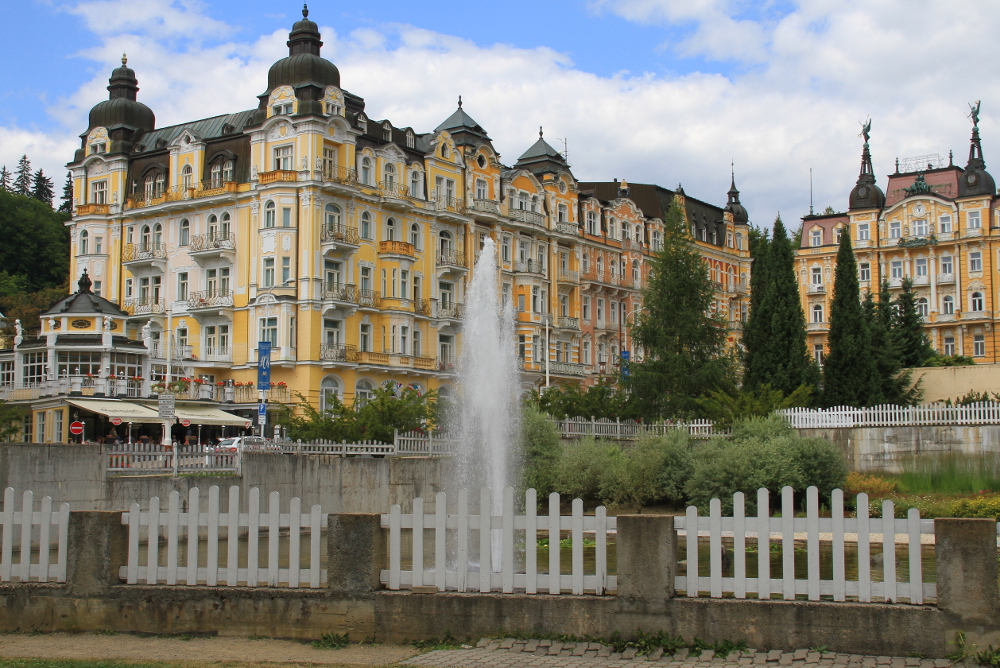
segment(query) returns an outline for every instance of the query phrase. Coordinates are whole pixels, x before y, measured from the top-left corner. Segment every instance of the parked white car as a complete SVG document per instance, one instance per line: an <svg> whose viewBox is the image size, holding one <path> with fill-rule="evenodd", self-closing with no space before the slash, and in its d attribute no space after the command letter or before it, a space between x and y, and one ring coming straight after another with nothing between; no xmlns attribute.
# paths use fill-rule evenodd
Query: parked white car
<svg viewBox="0 0 1000 668"><path fill-rule="evenodd" d="M274 444L265 438L257 436L247 436L243 437L235 437L222 439L214 450L217 454L234 453L246 449L262 450L274 448Z"/></svg>

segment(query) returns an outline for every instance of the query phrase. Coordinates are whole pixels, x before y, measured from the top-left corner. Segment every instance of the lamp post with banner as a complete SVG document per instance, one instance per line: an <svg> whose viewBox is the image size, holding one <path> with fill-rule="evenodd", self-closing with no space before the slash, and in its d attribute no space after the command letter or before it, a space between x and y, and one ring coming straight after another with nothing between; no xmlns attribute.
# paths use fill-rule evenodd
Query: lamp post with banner
<svg viewBox="0 0 1000 668"><path fill-rule="evenodd" d="M272 347L276 341L258 341L258 377L257 381L258 395L258 417L259 435L265 438L265 429L268 397L271 381L271 357ZM289 279L279 284L273 285L260 292L255 299L257 305L261 305L264 296L272 294L275 289L291 287L298 279ZM295 342L289 342L290 346Z"/></svg>

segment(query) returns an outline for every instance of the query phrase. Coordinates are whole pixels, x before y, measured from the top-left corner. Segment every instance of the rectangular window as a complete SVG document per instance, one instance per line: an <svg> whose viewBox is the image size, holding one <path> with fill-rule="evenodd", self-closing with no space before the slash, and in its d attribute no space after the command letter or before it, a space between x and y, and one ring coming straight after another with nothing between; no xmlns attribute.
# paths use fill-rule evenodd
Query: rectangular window
<svg viewBox="0 0 1000 668"><path fill-rule="evenodd" d="M107 204L107 188L108 184L107 180L92 182L91 195L91 204Z"/></svg>
<svg viewBox="0 0 1000 668"><path fill-rule="evenodd" d="M260 335L259 340L262 342L270 342L274 346L278 346L278 338L277 334L278 328L278 321L277 317L266 317L260 319Z"/></svg>
<svg viewBox="0 0 1000 668"><path fill-rule="evenodd" d="M13 385L15 376L14 363L13 359L6 361L0 361L0 387Z"/></svg>
<svg viewBox="0 0 1000 668"><path fill-rule="evenodd" d="M582 362L585 366L591 364L591 345L590 341L583 341L583 358Z"/></svg>
<svg viewBox="0 0 1000 668"><path fill-rule="evenodd" d="M913 222L913 234L917 236L923 236L927 235L928 231L928 223L927 219L918 219Z"/></svg>
<svg viewBox="0 0 1000 668"><path fill-rule="evenodd" d="M928 274L928 263L926 258L918 258L915 262L916 276L921 277L926 277Z"/></svg>
<svg viewBox="0 0 1000 668"><path fill-rule="evenodd" d="M816 362L821 365L823 364L823 359L824 353L823 344L814 344L813 355Z"/></svg>
<svg viewBox="0 0 1000 668"><path fill-rule="evenodd" d="M22 383L26 386L31 386L39 384L44 380L46 375L47 355L47 351L24 353L22 356Z"/></svg>
<svg viewBox="0 0 1000 668"><path fill-rule="evenodd" d="M178 272L178 288L177 290L178 294L177 299L180 301L185 301L188 299L189 281L189 276L188 272Z"/></svg>
<svg viewBox="0 0 1000 668"><path fill-rule="evenodd" d="M982 256L980 251L969 252L969 272L982 272Z"/></svg>
<svg viewBox="0 0 1000 668"><path fill-rule="evenodd" d="M290 273L291 271L291 257L282 257L282 269L281 267L282 284L285 284L289 282L291 277Z"/></svg>
<svg viewBox="0 0 1000 668"><path fill-rule="evenodd" d="M975 211L967 211L967 228L971 230L981 228L981 214L979 210Z"/></svg>
<svg viewBox="0 0 1000 668"><path fill-rule="evenodd" d="M325 289L329 292L333 292L339 290L341 283L341 272L342 264L339 262L324 260L325 282Z"/></svg>
<svg viewBox="0 0 1000 668"><path fill-rule="evenodd" d="M361 289L366 293L370 292L372 288L371 268L367 267L361 267Z"/></svg>
<svg viewBox="0 0 1000 668"><path fill-rule="evenodd" d="M810 246L814 247L818 247L822 245L822 230L812 230L810 236Z"/></svg>
<svg viewBox="0 0 1000 668"><path fill-rule="evenodd" d="M103 236L95 236L95 254L103 254Z"/></svg>
<svg viewBox="0 0 1000 668"><path fill-rule="evenodd" d="M943 215L939 217L939 233L948 233L952 232L952 219L950 215Z"/></svg>
<svg viewBox="0 0 1000 668"><path fill-rule="evenodd" d="M341 327L342 321L331 319L323 319L323 336L324 344L328 347L334 347L339 346L341 339Z"/></svg>
<svg viewBox="0 0 1000 668"><path fill-rule="evenodd" d="M102 281L97 280L93 282L92 290L96 296L102 296Z"/></svg>
<svg viewBox="0 0 1000 668"><path fill-rule="evenodd" d="M504 236L502 239L501 250L502 248L502 261L506 263L510 262L511 258L511 253L510 244L511 242L510 237Z"/></svg>
<svg viewBox="0 0 1000 668"><path fill-rule="evenodd" d="M289 145L287 146L276 147L274 150L274 170L281 170L288 171L292 169L293 147Z"/></svg>
<svg viewBox="0 0 1000 668"><path fill-rule="evenodd" d="M381 292L383 296L388 296L387 287L387 274L386 269L381 269Z"/></svg>
<svg viewBox="0 0 1000 668"><path fill-rule="evenodd" d="M439 335L439 355L442 361L449 363L453 361L453 340L451 335Z"/></svg>
<svg viewBox="0 0 1000 668"><path fill-rule="evenodd" d="M409 328L406 326L400 326L399 344L400 344L399 350L400 354L404 355L408 355L409 335Z"/></svg>
<svg viewBox="0 0 1000 668"><path fill-rule="evenodd" d="M539 287L532 287L531 308L532 312L535 313L539 312Z"/></svg>
<svg viewBox="0 0 1000 668"><path fill-rule="evenodd" d="M582 300L582 316L585 321L590 322L591 296L584 296Z"/></svg>
<svg viewBox="0 0 1000 668"><path fill-rule="evenodd" d="M336 149L327 147L323 147L323 175L326 180L332 180L337 174L337 156Z"/></svg>
<svg viewBox="0 0 1000 668"><path fill-rule="evenodd" d="M291 227L291 208L282 208L282 227Z"/></svg>
<svg viewBox="0 0 1000 668"><path fill-rule="evenodd" d="M603 323L604 317L604 299L596 299L596 317L599 323Z"/></svg>
<svg viewBox="0 0 1000 668"><path fill-rule="evenodd" d="M371 352L371 324L360 324L359 348L361 352Z"/></svg>
<svg viewBox="0 0 1000 668"><path fill-rule="evenodd" d="M488 186L487 182L483 179L476 179L476 198L481 200L488 199Z"/></svg>
<svg viewBox="0 0 1000 668"><path fill-rule="evenodd" d="M902 235L901 230L902 232L901 221L891 221L890 224L890 238L895 239L899 239Z"/></svg>
<svg viewBox="0 0 1000 668"><path fill-rule="evenodd" d="M394 298L398 296L398 269L394 268L392 270L391 291Z"/></svg>
<svg viewBox="0 0 1000 668"><path fill-rule="evenodd" d="M941 274L953 274L953 260L951 256L942 256L941 261Z"/></svg>
<svg viewBox="0 0 1000 668"><path fill-rule="evenodd" d="M822 285L823 282L822 277L822 268L818 267L813 267L811 270L811 285Z"/></svg>
<svg viewBox="0 0 1000 668"><path fill-rule="evenodd" d="M219 268L219 290L221 295L228 295L230 288L230 267Z"/></svg>
<svg viewBox="0 0 1000 668"><path fill-rule="evenodd" d="M407 298L409 293L409 270L400 270L400 291L399 293L402 298Z"/></svg>
<svg viewBox="0 0 1000 668"><path fill-rule="evenodd" d="M452 308L454 303L453 294L453 284L446 282L439 282L440 301L441 307L445 309Z"/></svg>
<svg viewBox="0 0 1000 668"><path fill-rule="evenodd" d="M263 287L273 287L275 284L275 258L264 258L263 283Z"/></svg>
<svg viewBox="0 0 1000 668"><path fill-rule="evenodd" d="M536 335L532 337L532 358L534 362L540 363L543 361L541 348L540 341L540 337Z"/></svg>
<svg viewBox="0 0 1000 668"><path fill-rule="evenodd" d="M53 413L53 434L52 438L53 442L58 443L64 442L63 435L64 413L62 410L55 410Z"/></svg>
<svg viewBox="0 0 1000 668"><path fill-rule="evenodd" d="M858 226L858 240L870 240L870 229L868 223L859 223Z"/></svg>
<svg viewBox="0 0 1000 668"><path fill-rule="evenodd" d="M859 281L871 281L870 263L865 262L859 264Z"/></svg>
<svg viewBox="0 0 1000 668"><path fill-rule="evenodd" d="M517 300L517 308L518 312L525 312L525 294L519 294Z"/></svg>
<svg viewBox="0 0 1000 668"><path fill-rule="evenodd" d="M37 443L42 443L46 440L45 435L46 411L41 411L36 414L36 423L35 435Z"/></svg>
<svg viewBox="0 0 1000 668"><path fill-rule="evenodd" d="M902 261L892 261L890 267L890 277L893 279L902 279L903 275L903 270Z"/></svg>
<svg viewBox="0 0 1000 668"><path fill-rule="evenodd" d="M518 355L520 360L525 360L526 350L526 335L518 335Z"/></svg>
<svg viewBox="0 0 1000 668"><path fill-rule="evenodd" d="M954 356L956 353L955 338L952 336L948 336L944 338L944 356Z"/></svg>
<svg viewBox="0 0 1000 668"><path fill-rule="evenodd" d="M985 338L984 334L975 334L973 338L973 357L985 357L986 353Z"/></svg>
<svg viewBox="0 0 1000 668"><path fill-rule="evenodd" d="M618 319L618 303L612 300L609 305L609 320L612 325L617 325Z"/></svg>

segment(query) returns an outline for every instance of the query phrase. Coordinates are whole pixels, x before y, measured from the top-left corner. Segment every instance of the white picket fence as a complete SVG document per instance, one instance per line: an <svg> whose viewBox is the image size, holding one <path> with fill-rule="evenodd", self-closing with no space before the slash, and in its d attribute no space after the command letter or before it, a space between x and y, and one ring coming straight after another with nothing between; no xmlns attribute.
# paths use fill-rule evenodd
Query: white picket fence
<svg viewBox="0 0 1000 668"><path fill-rule="evenodd" d="M691 437L701 439L727 435L729 432L715 431L713 422L706 420L698 420L686 423L678 422L643 423L629 420L625 421L605 419L570 418L555 421L562 438L572 439L587 436L620 440L635 440L645 435L663 435L676 430L686 430Z"/></svg>
<svg viewBox="0 0 1000 668"><path fill-rule="evenodd" d="M906 598L911 604L922 604L927 598L936 598L936 584L924 582L921 555L921 534L934 534L934 520L921 520L917 509L909 509L907 519L895 519L892 501L883 501L881 518L869 518L868 496L862 493L857 496L857 518L844 517L844 492L835 489L832 495L831 517L819 517L819 494L815 487L808 487L806 518L794 517L793 490L786 486L781 493L781 517L769 517L769 490L759 489L757 495L758 516L745 515L745 498L742 492L733 495L733 516L722 518L719 498L711 500L709 517L699 517L696 507L688 507L686 516L674 519L679 535L686 535L686 575L675 578L675 588L690 597L707 595L717 599L729 594L737 598L746 598L748 594L756 594L758 599L769 599L774 593L788 601L802 595L813 601L828 597L835 601L845 601L849 597L865 602L876 600L894 603ZM857 554L857 579L848 579L846 575L845 541L854 538L856 534ZM903 534L908 544L908 568L906 574L897 572L896 547L899 534ZM831 541L832 579L821 579L821 540ZM796 542L806 544L807 579L795 578ZM883 582L872 579L871 549L873 544L881 546ZM772 577L770 557L772 540L781 546L781 579ZM750 577L746 569L748 538L756 545L758 559L756 577ZM700 576L699 547L706 539L709 545L708 576ZM731 538L731 577L723 577L730 550L724 550L724 539Z"/></svg>
<svg viewBox="0 0 1000 668"><path fill-rule="evenodd" d="M166 510L161 510L159 497L150 498L148 510L142 511L137 503L122 515L122 524L129 527L127 566L120 567L120 578L131 584L177 584L219 586L281 586L319 588L326 582L326 569L321 568L321 539L327 525L327 516L318 504L303 512L300 498L291 498L287 512L281 512L279 492L268 495L267 512L262 512L259 489L250 489L246 512L240 512L240 494L237 485L229 488L227 512L220 511L219 487L214 486L209 489L207 512L200 512L200 490L193 487L183 508L178 491L171 492ZM283 566L280 559L280 541L282 533L286 533L289 541L287 563ZM261 533L266 534L267 553L265 565L260 563ZM302 568L302 540L308 536L308 566ZM146 546L145 562L140 561L142 543ZM182 534L186 544L185 554L180 551ZM204 559L199 557L202 542L206 547ZM225 552L220 552L220 541L225 543ZM245 537L245 547L241 547L241 537Z"/></svg>
<svg viewBox="0 0 1000 668"><path fill-rule="evenodd" d="M791 408L777 411L795 428L882 427L935 425L954 426L967 426L1000 424L1000 402L981 402L964 406L948 406L940 403L911 406L884 405L866 408L843 406L824 409Z"/></svg>
<svg viewBox="0 0 1000 668"><path fill-rule="evenodd" d="M423 498L414 498L412 514L402 514L399 504L392 506L390 513L381 515L381 526L389 529L389 569L380 571L381 582L390 590L432 587L438 590L502 592L598 594L617 589L617 576L608 575L607 545L609 534L617 530L617 517L608 517L604 506L598 507L592 516L583 515L583 501L573 500L571 516L561 516L559 494L549 495L549 516L537 516L537 492L530 488L525 494L524 514L515 514L514 489L507 486L502 493L502 514L484 516L469 513L468 491L463 489L457 493L457 514L447 514L448 498L444 492L436 494L434 513L425 513ZM571 574L563 574L559 545L561 532L569 532L572 541ZM594 572L586 573L584 567L584 535L592 536L595 543ZM542 534L549 540L547 572L539 572L537 541ZM408 530L412 548L412 563L408 571L402 568L403 530ZM480 491L479 509L492 509L492 491L483 487ZM425 567L425 531L433 531L432 556ZM518 544L525 545L523 570L514 561ZM499 568L493 573L493 554L499 554Z"/></svg>
<svg viewBox="0 0 1000 668"><path fill-rule="evenodd" d="M0 513L0 527L2 534L0 541L0 582L10 582L15 579L20 582L36 581L41 582L66 582L69 511L69 504L63 503L54 511L51 497L43 497L38 512L35 508L33 491L23 491L21 511L15 510L15 490L9 487L4 490L3 509ZM57 550L56 561L52 563L50 553L54 543ZM37 561L32 561L33 548L37 548Z"/></svg>
<svg viewBox="0 0 1000 668"><path fill-rule="evenodd" d="M217 453L200 445L176 445L172 447L149 443L134 442L107 446L105 450L105 473L117 475L185 474L196 473L238 473L241 468L238 453Z"/></svg>
<svg viewBox="0 0 1000 668"><path fill-rule="evenodd" d="M438 434L415 432L405 432L401 433L397 431L394 436L395 454L399 456L446 456L457 452L459 441L446 434Z"/></svg>

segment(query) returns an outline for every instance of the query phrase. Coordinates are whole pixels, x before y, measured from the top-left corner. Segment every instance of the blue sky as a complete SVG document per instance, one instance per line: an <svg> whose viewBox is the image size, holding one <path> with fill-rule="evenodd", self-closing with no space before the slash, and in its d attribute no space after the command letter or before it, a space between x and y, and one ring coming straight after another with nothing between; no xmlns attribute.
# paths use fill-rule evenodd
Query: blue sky
<svg viewBox="0 0 1000 668"><path fill-rule="evenodd" d="M988 166L1000 129L992 127L1000 104L1000 14L990 2L964 6L960 14L949 4L925 0L800 0L796 2L745 2L741 0L548 0L542 3L394 2L362 4L324 1L312 3L310 17L324 29L324 55L340 66L344 87L366 98L370 115L427 132L451 112L460 93L469 112L488 129L508 164L530 144L541 123L549 138L567 138L575 175L582 180L621 178L670 186L682 181L689 195L724 204L731 159L736 162L738 184L755 221L768 224L778 212L793 220L808 211L808 168L814 168L817 206L843 208L856 175L859 156L858 121L873 116L873 149L878 174L891 172L894 157L954 151L963 164L968 144L967 102L983 99L982 128ZM6 76L0 82L0 163L12 164L23 151L48 172L60 173L86 123L87 109L105 96L106 79L124 49L140 80L140 98L155 110L159 126L254 106L266 83L266 68L283 53L288 28L301 14L297 3L158 0L22 0L4 7L8 24L18 26L0 46Z"/></svg>

